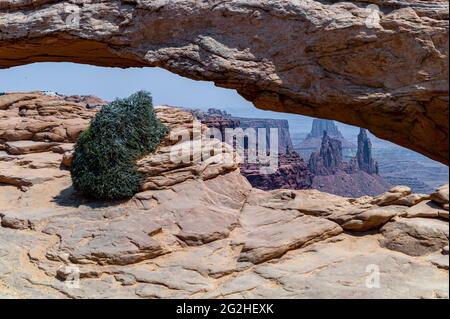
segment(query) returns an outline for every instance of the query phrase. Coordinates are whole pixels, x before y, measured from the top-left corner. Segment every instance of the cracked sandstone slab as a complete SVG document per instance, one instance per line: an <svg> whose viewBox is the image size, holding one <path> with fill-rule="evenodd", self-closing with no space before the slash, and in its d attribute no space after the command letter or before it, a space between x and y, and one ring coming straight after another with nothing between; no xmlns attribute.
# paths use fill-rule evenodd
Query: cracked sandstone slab
<svg viewBox="0 0 450 319"><path fill-rule="evenodd" d="M447 258L436 255L414 257L380 247L379 240L394 242L389 236L361 234L357 236L341 234L342 229L333 219L343 225L356 224L361 231L366 227L379 227L395 214L405 215L405 210L423 210L423 202L409 201L410 189L398 188L380 197L382 207L375 206L373 197L350 199L311 190L302 191L282 190L268 192L252 189L236 167L232 172L218 170L212 179L195 177L179 179L173 184L137 194L132 200L117 202L98 202L81 198L74 192L68 175L31 185L25 193L15 187L0 185L0 296L32 297L105 298L149 298L250 297L254 298L307 297L372 297L373 291L365 287L367 263L376 263L382 267L382 285L378 296L435 298L448 296L448 272L445 268ZM24 175L33 174L45 168L68 173L59 167L63 154L73 144L62 144L59 151L14 155L0 152L0 165L21 169ZM177 109L164 108L157 111L159 117L175 131L192 127L190 115ZM448 223L427 212L424 231L428 234L448 228ZM66 266L72 264L79 268L81 281L79 289L70 289L64 281L68 273ZM427 241L433 252L448 243L448 236L430 237ZM149 170L164 171L167 179L175 179L177 168L164 165ZM421 244L421 239L406 238L406 245ZM406 290L398 289L404 281L408 282ZM393 199L404 206L387 204ZM163 148L172 142L165 138ZM444 195L433 198L442 202Z"/></svg>

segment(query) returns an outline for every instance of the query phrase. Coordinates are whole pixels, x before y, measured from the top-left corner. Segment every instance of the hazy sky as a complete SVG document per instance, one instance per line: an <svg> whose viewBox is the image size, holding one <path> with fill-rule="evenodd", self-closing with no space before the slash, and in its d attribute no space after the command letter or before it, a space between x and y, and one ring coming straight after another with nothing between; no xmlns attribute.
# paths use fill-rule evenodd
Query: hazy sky
<svg viewBox="0 0 450 319"><path fill-rule="evenodd" d="M146 90L152 93L155 105L161 104L206 109L212 107L224 109L235 115L246 116L254 116L275 118L300 118L294 115L270 112L259 110L232 90L215 87L212 82L196 81L184 78L159 68L131 68L127 69L98 67L69 63L38 63L4 70L0 70L0 91L10 92L40 90L55 91L66 95L81 94L87 95L92 94L111 101L117 97L126 97L139 90Z"/></svg>
<svg viewBox="0 0 450 319"><path fill-rule="evenodd" d="M291 134L294 138L298 133L302 136L311 130L312 118L293 114L265 111L257 109L233 90L220 88L210 82L196 81L184 78L159 68L130 68L126 69L98 67L71 63L36 63L8 69L0 70L0 92L25 92L38 90L47 91L54 91L66 95L95 95L109 101L114 99L126 97L139 90L146 90L152 93L155 105L164 104L200 109L217 108L225 110L236 116L287 119L289 120ZM346 137L355 139L359 129L339 123L338 126Z"/></svg>
<svg viewBox="0 0 450 319"><path fill-rule="evenodd" d="M152 93L155 105L161 104L206 109L213 107L225 110L236 116L289 119L290 129L292 137L303 136L310 131L312 119L298 115L265 111L256 109L251 103L245 100L233 90L215 87L213 83L200 81L195 81L178 76L162 69L154 68L131 68L127 69L98 67L69 63L37 63L24 66L0 70L0 92L24 92L38 90L54 91L66 95L95 95L107 100L112 100L118 97L126 97L139 90L146 90ZM355 142L359 129L338 122L339 128L348 140ZM372 142L376 145L386 145L386 142L376 139L372 135Z"/></svg>

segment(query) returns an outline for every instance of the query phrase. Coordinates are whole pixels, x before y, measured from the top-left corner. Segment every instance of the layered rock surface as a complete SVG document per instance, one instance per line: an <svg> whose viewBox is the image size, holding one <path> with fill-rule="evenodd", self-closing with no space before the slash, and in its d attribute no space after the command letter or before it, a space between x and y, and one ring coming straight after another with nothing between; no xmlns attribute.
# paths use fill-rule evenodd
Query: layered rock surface
<svg viewBox="0 0 450 319"><path fill-rule="evenodd" d="M233 148L219 140L208 136L208 130L207 126L196 120L191 113L179 109L163 106L156 109L156 113L161 122L167 126L170 130L170 134L163 139L160 146L153 155L144 157L137 162L138 171L144 176L142 190L146 190L163 189L176 184L192 179L200 179L205 180L212 179L222 174L236 170L239 166L240 160L238 154L234 152Z"/></svg>
<svg viewBox="0 0 450 319"><path fill-rule="evenodd" d="M193 137L192 144L199 141L191 114L178 109L158 108L157 116L171 128L172 136L168 135L156 152L139 161L139 168L149 172L143 191L126 201L108 202L84 199L73 190L68 172L60 166L64 153L72 144L62 143L31 153L13 154L3 151L0 157L0 165L11 165L0 170L18 179L13 168L18 167L30 176L45 176L43 169L61 172L22 188L8 181L0 182L0 297L103 298L345 298L448 298L448 185L431 196L414 194L407 187L397 187L375 198L367 196L353 199L322 193L316 190L278 190L268 192L252 188L239 171L236 157L207 157L191 164L167 162L165 149L171 145L180 145L172 137L186 132ZM371 278L375 270L380 275L379 286L374 287ZM223 154L234 155L221 141L212 142L220 144ZM421 211L420 217L410 212Z"/></svg>
<svg viewBox="0 0 450 319"><path fill-rule="evenodd" d="M0 142L24 141L25 140L54 142L57 143L74 143L80 133L85 129L92 117L96 112L96 110L87 108L88 103L81 97L50 96L37 92L35 93L13 93L0 96L0 109L1 113L0 118Z"/></svg>
<svg viewBox="0 0 450 319"><path fill-rule="evenodd" d="M264 165L260 165L257 163L244 163L240 165L241 174L246 177L253 187L264 190L271 190L283 188L286 189L311 189L313 176L308 169L307 165L297 152L293 151L289 151L278 156L278 164L279 166L276 172L272 174L263 174L260 169Z"/></svg>
<svg viewBox="0 0 450 319"><path fill-rule="evenodd" d="M311 134L307 139L313 139L321 131L319 152L312 154L307 165L297 152L293 150L289 130L289 125L286 120L256 119L235 117L225 111L212 108L207 111L191 110L192 114L205 125L212 129L218 130L223 141L229 141L228 134L233 132L239 137L238 130L243 130L243 136L230 141L237 147L242 147L245 151L240 167L241 172L249 181L253 187L265 190L270 190L283 188L290 189L305 189L314 188L334 194L345 196L377 195L389 189L391 185L378 175L378 163L373 160L371 142L365 129L361 129L358 138L357 156L349 162L343 162L343 143L347 143L333 121L315 120ZM253 136L245 130L253 129L259 142L261 132L256 131L260 128L265 128L266 149L269 149L270 141L270 129L276 129L278 133L278 169L274 172L268 174L263 170L266 165L263 160L252 161L249 152L258 149L256 145L246 145L244 136ZM331 131L330 135L327 130Z"/></svg>
<svg viewBox="0 0 450 319"><path fill-rule="evenodd" d="M210 109L206 112L199 110L193 110L191 111L195 118L199 120L203 124L210 128L219 130L222 136L223 140L226 134L226 129L234 129L240 127L240 123L239 119L233 117L225 111L223 111L216 109Z"/></svg>
<svg viewBox="0 0 450 319"><path fill-rule="evenodd" d="M108 66L130 67L157 66L196 80L212 81L219 86L235 89L258 108L302 114L314 117L332 119L368 129L378 136L414 150L447 164L449 159L448 118L448 2L443 0L420 2L414 0L396 1L363 0L341 1L236 0L228 1L163 0L159 1L85 1L75 3L71 1L24 1L2 0L0 4L0 67L5 68L34 62L51 61L66 61ZM377 4L381 10L375 13L367 4ZM377 24L371 18L374 14L380 18Z"/></svg>

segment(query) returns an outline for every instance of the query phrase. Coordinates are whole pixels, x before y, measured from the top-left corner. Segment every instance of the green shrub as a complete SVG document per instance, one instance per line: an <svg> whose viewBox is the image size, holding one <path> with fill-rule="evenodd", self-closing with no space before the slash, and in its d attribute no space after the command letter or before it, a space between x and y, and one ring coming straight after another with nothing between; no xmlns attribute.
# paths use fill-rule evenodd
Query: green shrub
<svg viewBox="0 0 450 319"><path fill-rule="evenodd" d="M76 143L71 172L74 188L89 197L101 199L117 199L131 197L139 190L142 181L142 177L136 167L136 161L146 155L154 151L160 143L161 139L167 134L168 130L156 117L153 108L151 94L141 91L125 99L115 101L104 107L91 122L90 127L81 134Z"/></svg>

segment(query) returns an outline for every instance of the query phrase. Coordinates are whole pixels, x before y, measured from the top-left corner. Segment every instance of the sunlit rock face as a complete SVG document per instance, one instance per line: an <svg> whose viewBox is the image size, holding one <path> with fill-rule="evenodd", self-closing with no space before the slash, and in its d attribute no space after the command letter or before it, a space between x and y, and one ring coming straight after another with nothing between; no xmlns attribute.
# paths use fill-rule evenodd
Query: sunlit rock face
<svg viewBox="0 0 450 319"><path fill-rule="evenodd" d="M265 167L260 163L242 163L240 167L241 174L245 176L252 185L253 187L264 190L287 189L308 189L312 188L312 182L313 176L303 158L302 159L296 151L289 151L278 156L278 167L275 173L271 174L266 174L261 172L261 167Z"/></svg>
<svg viewBox="0 0 450 319"><path fill-rule="evenodd" d="M168 148L183 143L190 145L199 141L195 128L197 124L191 113L178 108L158 107L156 113L159 119L169 127L173 137L183 133L193 139L181 142L166 135L157 150L138 161L138 169L145 176L142 190L130 199L121 201L99 201L86 198L74 191L68 170L73 143L68 138L56 142L50 133L47 139L35 141L18 136L15 141L0 140L0 297L33 298L356 298L449 298L448 266L448 184L430 195L413 194L408 187L396 187L377 197L344 198L314 190L281 190L265 191L253 188L241 174L235 158L230 162L233 150L217 139L208 141L223 146L223 157L206 156L193 163L176 163L169 160ZM68 103L66 97L50 97L40 94L8 95L0 97L0 124L7 119L9 124L0 126L0 136L13 127L31 133L39 120L49 125L35 132L48 132L60 127L59 140L68 127L62 119L69 116L72 121L95 115L82 100ZM367 287L367 268L377 264L382 275L379 289ZM35 110L24 117L10 115L20 109ZM76 290L70 281L75 269L80 278ZM191 158L198 159L199 154L194 151ZM201 134L205 127L199 124Z"/></svg>
<svg viewBox="0 0 450 319"><path fill-rule="evenodd" d="M368 129L376 135L417 151L448 165L448 120L448 2L443 0L420 2L413 0L398 1L358 0L342 2L269 0L197 1L192 0L130 1L82 1L75 4L70 1L22 1L2 0L0 4L0 67L4 68L40 61L67 61L107 66L129 67L157 66L196 80L214 81L219 86L233 89L260 108L337 120ZM381 11L368 8L368 4L377 4Z"/></svg>
<svg viewBox="0 0 450 319"><path fill-rule="evenodd" d="M95 106L102 106L107 103L100 99L92 97L72 96L61 96L50 93L36 92L29 93L13 93L0 96L0 142L9 142L6 147L14 145L13 142L17 141L30 140L37 142L47 141L57 143L72 143L76 142L78 135L84 130L98 110Z"/></svg>

